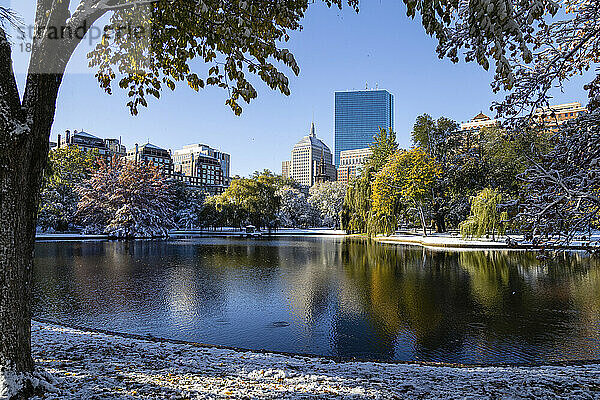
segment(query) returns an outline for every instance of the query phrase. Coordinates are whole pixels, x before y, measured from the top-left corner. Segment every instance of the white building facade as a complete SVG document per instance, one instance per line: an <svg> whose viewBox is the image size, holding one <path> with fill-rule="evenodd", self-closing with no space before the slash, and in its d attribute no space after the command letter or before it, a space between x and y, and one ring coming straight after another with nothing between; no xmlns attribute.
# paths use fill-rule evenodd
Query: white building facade
<svg viewBox="0 0 600 400"><path fill-rule="evenodd" d="M303 137L294 147L291 154L291 159L287 170L290 177L303 186L310 187L317 183L321 171L324 171L325 180L335 181L336 171L334 166L332 153L329 147L322 141L316 137L314 122L312 122L309 135ZM323 176L319 179L323 180Z"/></svg>

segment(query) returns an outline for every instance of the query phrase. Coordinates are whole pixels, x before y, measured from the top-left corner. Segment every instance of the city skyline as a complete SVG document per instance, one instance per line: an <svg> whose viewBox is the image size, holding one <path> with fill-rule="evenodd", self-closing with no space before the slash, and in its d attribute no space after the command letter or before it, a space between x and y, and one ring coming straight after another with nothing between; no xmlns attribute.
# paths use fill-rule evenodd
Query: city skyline
<svg viewBox="0 0 600 400"><path fill-rule="evenodd" d="M280 173L282 160L288 158L289 150L304 133L313 118L325 143L334 148L334 92L378 86L395 95L395 127L400 147L410 146L410 133L416 117L427 112L435 118L443 115L461 122L470 120L481 111L493 118L488 106L503 96L493 94L489 85L493 74L472 63L453 64L447 60L439 60L435 52L436 41L427 36L418 22L405 18L405 7L399 2L384 1L379 4L362 3L359 16L347 7L341 11L330 9L319 3L310 6L303 23L303 32L294 32L288 45L300 64L300 75L296 77L284 69L290 80L291 96L286 96L272 91L256 80L258 98L245 107L241 117L236 117L225 104L226 92L213 88L203 89L198 93L181 86L176 92L163 92L161 101L150 101L149 109L142 109L139 116L131 117L125 104L127 100L120 89L115 88L112 96L107 95L99 88L92 69L88 69L86 54L91 48L87 43L79 48L68 67L68 78L63 81L51 138L69 128L78 128L103 137L121 137L127 148L148 142L173 149L194 143L206 143L230 154L232 158L231 175L247 176L256 170L268 169ZM574 78L562 93L556 89L552 103L557 104L578 101L585 105L588 99L582 87L594 71L582 78ZM24 83L24 55L15 54L15 68L21 90ZM27 22L33 20L33 5L14 2L14 6ZM377 25L377 30L366 30Z"/></svg>

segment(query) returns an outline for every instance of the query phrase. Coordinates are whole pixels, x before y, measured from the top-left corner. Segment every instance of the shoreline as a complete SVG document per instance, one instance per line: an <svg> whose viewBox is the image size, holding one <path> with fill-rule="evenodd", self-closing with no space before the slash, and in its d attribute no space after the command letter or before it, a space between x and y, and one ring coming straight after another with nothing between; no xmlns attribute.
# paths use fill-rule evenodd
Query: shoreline
<svg viewBox="0 0 600 400"><path fill-rule="evenodd" d="M461 237L445 233L440 234L434 233L427 236L409 233L401 233L388 236L384 236L380 235L373 238L376 242L391 244L417 245L425 248L437 250L495 250L518 251L581 251L596 250L600 249L597 245L590 245L591 242L573 241L568 245L553 245L549 244L543 245L523 244L509 245L505 240L509 238L516 240L521 238L517 236L506 236L500 237L493 241L489 239L480 238L474 239L465 239ZM594 237L596 243L600 243L600 237Z"/></svg>
<svg viewBox="0 0 600 400"><path fill-rule="evenodd" d="M143 237L135 238L122 238L114 237L104 234L95 234L91 235L75 233L46 233L40 232L36 233L35 242L54 241L89 241L96 240L100 241L117 240L162 240L171 237L225 237L238 238L247 236L246 232L227 229L222 231L196 230L174 230L170 232L168 237L147 238ZM348 236L345 231L329 229L292 229L285 228L269 233L265 233L258 237L269 238L274 237L297 236Z"/></svg>
<svg viewBox="0 0 600 400"><path fill-rule="evenodd" d="M32 321L32 343L35 362L38 368L52 375L56 380L54 389L45 394L45 399L62 399L97 398L101 399L224 398L288 398L430 398L435 399L464 397L489 398L523 397L548 398L593 398L600 395L600 364L595 362L581 365L543 366L460 366L354 361L338 362L325 358L264 352L240 351L224 348L122 336L71 328L46 322Z"/></svg>
<svg viewBox="0 0 600 400"><path fill-rule="evenodd" d="M537 250L532 247L519 247L509 246L505 241L477 240L469 240L456 236L452 236L445 234L433 234L428 236L405 234L397 234L389 236L377 236L372 239L380 243L416 245L426 248L433 249L488 250Z"/></svg>
<svg viewBox="0 0 600 400"><path fill-rule="evenodd" d="M470 250L475 251L480 250L535 251L547 250L552 251L584 251L592 249L599 250L600 246L590 246L588 242L575 241L567 246L555 246L549 245L543 246L528 244L509 245L506 241L506 237L501 237L493 241L489 239L463 239L462 237L445 233L441 234L434 233L428 236L412 233L399 233L389 236L380 235L369 238L379 243L420 246L424 248L436 250ZM257 240L282 237L342 237L370 239L366 236L361 234L348 234L341 230L323 229L281 229L277 232L267 233L257 237L251 237L240 231L227 230L221 231L200 231L196 230L182 231L172 231L168 237L162 238L135 238L131 239L113 238L106 235L84 235L80 234L40 233L36 235L36 242L84 241L141 240L164 240L170 238L188 238L192 237L203 238L240 238ZM593 240L600 241L600 236Z"/></svg>
<svg viewBox="0 0 600 400"><path fill-rule="evenodd" d="M184 340L128 333L99 328L92 328L54 321L42 318L33 318L32 323L44 324L52 326L95 334L101 334L114 337L158 343L167 343L175 345L182 345L200 348L227 350L240 353L267 354L296 358L317 359L341 364L348 363L373 363L385 365L407 365L431 367L466 368L492 368L496 367L507 368L529 368L582 366L591 365L600 365L600 359L560 360L541 362L512 362L490 363L460 363L429 361L409 360L385 360L313 354L314 353L299 353L262 349L254 349L189 341Z"/></svg>

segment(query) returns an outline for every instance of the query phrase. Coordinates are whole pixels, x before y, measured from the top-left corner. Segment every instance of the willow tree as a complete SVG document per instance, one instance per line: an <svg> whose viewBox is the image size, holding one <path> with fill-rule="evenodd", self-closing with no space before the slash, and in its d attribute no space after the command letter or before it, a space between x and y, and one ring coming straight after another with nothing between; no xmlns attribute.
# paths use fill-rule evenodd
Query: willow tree
<svg viewBox="0 0 600 400"><path fill-rule="evenodd" d="M372 203L372 196L371 185L377 173L382 169L389 159L398 149L398 144L396 140L396 133L390 128L388 129L380 128L378 133L373 136L373 142L369 147L372 153L367 160L359 175L349 183L342 208L341 217L341 224L347 232L372 233L372 228L378 224L373 220Z"/></svg>
<svg viewBox="0 0 600 400"><path fill-rule="evenodd" d="M19 381L22 387L31 387L27 374L33 370L30 342L31 290L34 239L40 188L49 148L49 137L55 114L57 98L67 64L88 31L103 15L110 14L110 22L100 43L89 57L100 86L110 94L116 85L130 97L128 105L133 115L146 105L148 96L158 98L165 87L171 90L182 83L197 91L209 84L222 88L228 93L226 103L237 114L241 113L241 102L248 103L258 95L249 78L255 74L270 88L289 95L288 78L279 68L288 67L295 74L299 74L299 67L292 53L281 45L289 39L290 32L301 28L300 22L309 6L310 0L266 1L262 0L79 0L77 5L68 0L37 0L29 67L23 93L19 91L12 65L12 51L6 28L12 15L6 8L0 9L0 147L0 368L3 377ZM344 1L356 9L358 0L323 0L328 6L341 6ZM23 389L13 395L25 397L27 390Z"/></svg>
<svg viewBox="0 0 600 400"><path fill-rule="evenodd" d="M467 219L459 224L460 233L464 237L475 237L479 238L490 233L492 234L492 239L495 240L496 233L503 235L505 231L508 215L506 211L500 211L500 207L503 199L502 193L497 190L489 188L485 188L476 195L471 197L471 214Z"/></svg>

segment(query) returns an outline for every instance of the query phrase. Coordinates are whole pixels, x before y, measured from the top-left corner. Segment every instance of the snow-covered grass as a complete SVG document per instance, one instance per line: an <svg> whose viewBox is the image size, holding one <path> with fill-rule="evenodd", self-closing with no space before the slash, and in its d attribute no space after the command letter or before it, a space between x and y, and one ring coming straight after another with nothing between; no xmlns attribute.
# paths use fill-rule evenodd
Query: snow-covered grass
<svg viewBox="0 0 600 400"><path fill-rule="evenodd" d="M17 373L9 369L2 368L0 371L0 399L8 399L19 394L25 387L34 388L37 392L48 393L56 393L58 390L56 386L56 381L52 375L45 370L38 368L34 373Z"/></svg>
<svg viewBox="0 0 600 400"><path fill-rule="evenodd" d="M38 366L55 377L57 391L45 393L45 399L175 399L251 398L272 399L342 398L355 399L365 398L382 399L426 398L433 399L466 398L481 398L542 399L546 398L585 399L600 398L600 365L528 367L485 367L467 368L411 364L394 364L363 362L335 362L327 359L252 352L245 352L187 344L151 341L79 330L35 321L32 328L34 358Z"/></svg>

